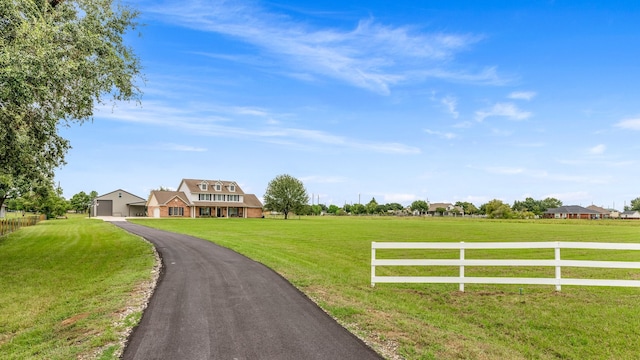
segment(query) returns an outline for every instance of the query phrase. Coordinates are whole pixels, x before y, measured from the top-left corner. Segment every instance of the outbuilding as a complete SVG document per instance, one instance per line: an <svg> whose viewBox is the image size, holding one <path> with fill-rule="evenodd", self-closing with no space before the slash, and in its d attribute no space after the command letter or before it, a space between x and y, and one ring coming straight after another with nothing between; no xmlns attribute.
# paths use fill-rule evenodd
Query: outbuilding
<svg viewBox="0 0 640 360"><path fill-rule="evenodd" d="M119 189L97 197L91 207L91 216L108 216L123 217L146 216L146 200L136 195L130 193L121 189Z"/></svg>

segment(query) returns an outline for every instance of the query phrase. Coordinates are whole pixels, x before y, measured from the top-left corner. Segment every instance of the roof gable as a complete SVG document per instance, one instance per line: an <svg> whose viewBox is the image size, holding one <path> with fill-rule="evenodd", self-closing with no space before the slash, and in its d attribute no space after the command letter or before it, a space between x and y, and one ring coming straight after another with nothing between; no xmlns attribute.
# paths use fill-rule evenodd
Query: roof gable
<svg viewBox="0 0 640 360"><path fill-rule="evenodd" d="M101 195L97 197L96 198L96 199L100 199L107 196L118 192L125 193L129 195L138 199L143 202L146 201L145 199L141 197L124 190L120 189L118 189Z"/></svg>
<svg viewBox="0 0 640 360"><path fill-rule="evenodd" d="M190 193L230 193L242 195L244 193L235 181L216 180L194 179L182 179L179 189L184 185L186 186ZM206 190L202 190L200 185L205 182L209 184ZM216 191L216 185L221 184L221 189ZM229 189L234 186L234 191Z"/></svg>
<svg viewBox="0 0 640 360"><path fill-rule="evenodd" d="M172 200L176 198L180 199L182 201L187 205L191 205L191 204L187 197L185 193L180 191L160 191L156 190L151 192L150 198L154 196L159 205L166 205Z"/></svg>

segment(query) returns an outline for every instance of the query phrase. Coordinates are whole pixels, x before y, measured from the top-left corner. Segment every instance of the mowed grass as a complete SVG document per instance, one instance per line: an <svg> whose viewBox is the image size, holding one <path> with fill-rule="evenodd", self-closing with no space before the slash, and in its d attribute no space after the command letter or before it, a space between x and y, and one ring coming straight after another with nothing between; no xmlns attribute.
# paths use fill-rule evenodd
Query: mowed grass
<svg viewBox="0 0 640 360"><path fill-rule="evenodd" d="M128 314L124 310L134 302L139 301L134 294L137 286L151 278L151 270L155 263L152 246L144 241L100 220L91 220L80 217L45 221L35 226L23 228L18 231L0 238L0 359L65 359L90 358L111 359L118 350L122 330L135 324L141 317L141 311Z"/></svg>
<svg viewBox="0 0 640 360"><path fill-rule="evenodd" d="M640 288L588 287L565 286L558 294L553 286L466 285L466 292L459 293L457 284L379 284L373 289L370 284L371 241L445 241L449 242L512 241L640 242L640 222L608 221L498 221L479 219L440 219L377 217L304 217L299 219L135 219L136 223L201 237L235 250L272 268L284 276L350 329L382 351L390 348L406 359L635 359L640 357ZM525 276L553 277L553 269L467 268L466 275ZM562 276L640 279L639 270L597 270L565 268ZM379 269L378 274L432 275L428 271L456 276L458 269L385 269ZM601 260L640 261L640 252L602 252L598 253ZM507 258L553 258L553 251L542 253L522 250L498 255ZM563 250L563 257L582 259L595 255L588 252ZM378 251L380 257L419 257L424 254ZM466 251L467 258L481 258L488 255ZM439 252L434 256L456 258L460 254Z"/></svg>

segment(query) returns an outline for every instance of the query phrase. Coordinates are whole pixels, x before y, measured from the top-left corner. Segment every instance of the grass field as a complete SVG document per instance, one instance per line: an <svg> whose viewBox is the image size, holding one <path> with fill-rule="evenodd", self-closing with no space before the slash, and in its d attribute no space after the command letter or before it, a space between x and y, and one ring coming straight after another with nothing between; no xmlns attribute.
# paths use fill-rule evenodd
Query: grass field
<svg viewBox="0 0 640 360"><path fill-rule="evenodd" d="M283 275L351 330L380 349L391 349L406 359L638 359L640 346L640 288L584 287L564 286L560 294L551 286L468 285L465 293L458 292L455 284L379 284L373 289L370 285L370 241L565 241L640 242L640 222L608 221L500 221L465 219L431 219L376 217L304 217L287 221L276 219L135 219L136 223L201 237L233 249L267 265ZM603 270L594 274L585 269L563 269L563 276L618 277L628 279L640 279L638 271ZM600 260L640 260L640 253L624 252L620 255L600 251ZM479 273L503 276L515 275L514 269L477 269ZM522 269L526 276L553 276L540 269ZM508 257L537 257L538 253L517 252L504 255ZM577 259L592 255L579 250L565 255ZM426 269L411 268L400 270L410 274L422 272ZM387 255L411 257L417 254L396 253ZM456 255L441 253L443 257Z"/></svg>
<svg viewBox="0 0 640 360"><path fill-rule="evenodd" d="M141 287L152 277L151 270L156 262L151 245L107 223L78 217L67 219L45 221L35 226L27 227L0 238L0 359L82 359L87 358L114 359L120 348L124 330L137 323L141 316L141 310L132 310L132 306L140 306L144 301Z"/></svg>

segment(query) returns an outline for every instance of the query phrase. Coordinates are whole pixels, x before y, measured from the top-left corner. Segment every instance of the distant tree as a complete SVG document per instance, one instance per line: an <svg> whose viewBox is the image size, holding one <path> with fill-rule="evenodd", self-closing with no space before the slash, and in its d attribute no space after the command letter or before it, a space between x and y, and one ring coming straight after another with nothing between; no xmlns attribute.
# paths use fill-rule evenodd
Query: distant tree
<svg viewBox="0 0 640 360"><path fill-rule="evenodd" d="M463 202L459 201L455 203L455 206L462 208L464 213L470 215L479 213L479 209L472 203L468 202Z"/></svg>
<svg viewBox="0 0 640 360"><path fill-rule="evenodd" d="M640 211L640 197L631 200L629 208L630 211Z"/></svg>
<svg viewBox="0 0 640 360"><path fill-rule="evenodd" d="M351 206L351 213L355 215L359 215L364 214L366 213L366 209L364 205L360 204L355 204Z"/></svg>
<svg viewBox="0 0 640 360"><path fill-rule="evenodd" d="M336 214L337 212L340 208L336 205L333 205L333 204L329 206L327 212L330 214Z"/></svg>
<svg viewBox="0 0 640 360"><path fill-rule="evenodd" d="M366 209L366 213L369 214L373 214L377 213L378 208L378 204L374 197L372 198L368 204L367 202Z"/></svg>
<svg viewBox="0 0 640 360"><path fill-rule="evenodd" d="M541 215L550 208L556 208L562 206L562 202L560 200L553 198L547 198L543 200L535 200L531 197L527 197L524 201L515 201L511 208L516 212L530 212L534 214L539 216Z"/></svg>
<svg viewBox="0 0 640 360"><path fill-rule="evenodd" d="M352 205L348 204L346 204L343 206L343 210L347 213L351 213L351 211Z"/></svg>
<svg viewBox="0 0 640 360"><path fill-rule="evenodd" d="M84 213L88 209L91 204L92 200L90 196L83 191L73 195L69 200L70 205L71 209L78 213Z"/></svg>
<svg viewBox="0 0 640 360"><path fill-rule="evenodd" d="M561 207L563 205L562 201L561 201L557 199L548 197L541 201L540 206L540 213L545 213L548 209Z"/></svg>
<svg viewBox="0 0 640 360"><path fill-rule="evenodd" d="M413 202L412 203L410 207L411 211L418 211L422 216L422 214L426 214L429 209L429 205L426 201L422 200L417 200Z"/></svg>
<svg viewBox="0 0 640 360"><path fill-rule="evenodd" d="M439 216L443 216L443 214L447 211L446 208L442 207L437 207L435 211L437 213L441 215Z"/></svg>
<svg viewBox="0 0 640 360"><path fill-rule="evenodd" d="M267 187L264 197L265 202L264 207L266 210L282 212L284 216L286 220L290 212L301 208L309 202L309 197L303 183L299 180L287 174L282 174L270 181Z"/></svg>
<svg viewBox="0 0 640 360"><path fill-rule="evenodd" d="M504 204L501 200L495 199L483 205L484 211L488 218L497 219L508 219L513 217L513 212L511 208L508 204Z"/></svg>
<svg viewBox="0 0 640 360"><path fill-rule="evenodd" d="M386 209L387 210L391 210L396 211L403 210L404 208L404 206L398 203L389 203L385 205Z"/></svg>

